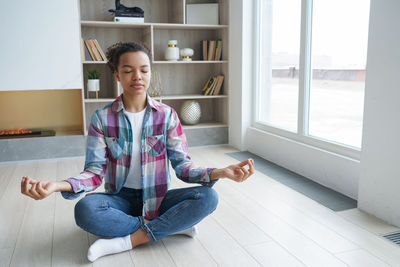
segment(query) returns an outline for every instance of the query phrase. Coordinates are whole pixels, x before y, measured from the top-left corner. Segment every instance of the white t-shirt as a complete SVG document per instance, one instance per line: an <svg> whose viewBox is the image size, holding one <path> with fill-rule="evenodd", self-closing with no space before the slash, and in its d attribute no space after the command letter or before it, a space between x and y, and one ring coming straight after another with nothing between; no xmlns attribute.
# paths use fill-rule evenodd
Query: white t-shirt
<svg viewBox="0 0 400 267"><path fill-rule="evenodd" d="M136 189L142 189L141 164L141 151L140 153L141 142L142 126L146 108L141 111L137 113L132 113L125 110L124 112L128 117L131 124L133 140L132 145L132 149L131 162L129 172L126 180L124 186L125 187Z"/></svg>

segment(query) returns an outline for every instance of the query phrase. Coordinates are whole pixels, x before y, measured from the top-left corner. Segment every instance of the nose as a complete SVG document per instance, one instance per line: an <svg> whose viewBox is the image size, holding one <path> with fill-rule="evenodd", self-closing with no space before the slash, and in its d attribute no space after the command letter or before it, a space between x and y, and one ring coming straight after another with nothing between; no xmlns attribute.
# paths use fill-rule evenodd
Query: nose
<svg viewBox="0 0 400 267"><path fill-rule="evenodd" d="M142 78L142 76L140 70L137 70L133 71L132 79L135 80L141 80Z"/></svg>

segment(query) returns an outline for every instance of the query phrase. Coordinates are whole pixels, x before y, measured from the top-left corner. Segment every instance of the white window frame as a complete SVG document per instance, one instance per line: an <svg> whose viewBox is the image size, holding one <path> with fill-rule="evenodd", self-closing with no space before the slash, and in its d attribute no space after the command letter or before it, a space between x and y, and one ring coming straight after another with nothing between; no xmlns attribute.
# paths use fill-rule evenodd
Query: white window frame
<svg viewBox="0 0 400 267"><path fill-rule="evenodd" d="M256 115L259 109L258 102L260 91L260 75L259 71L260 49L260 12L261 10L260 5L263 0L254 0L254 11L254 44L254 80L255 82L253 98L252 125L255 128L302 143L325 150L355 159L360 160L361 150L360 148L335 142L334 141L308 135L307 131L309 122L309 98L311 74L311 60L312 10L313 0L302 0L301 7L300 57L299 66L298 123L297 133L278 127L268 123L257 120Z"/></svg>

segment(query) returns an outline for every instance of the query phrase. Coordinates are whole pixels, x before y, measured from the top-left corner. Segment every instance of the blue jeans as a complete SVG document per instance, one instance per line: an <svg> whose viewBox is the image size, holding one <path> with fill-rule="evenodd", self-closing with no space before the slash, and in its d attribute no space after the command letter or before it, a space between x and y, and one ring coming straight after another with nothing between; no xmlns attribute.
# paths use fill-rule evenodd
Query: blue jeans
<svg viewBox="0 0 400 267"><path fill-rule="evenodd" d="M139 229L143 229L152 242L174 233L191 227L195 225L215 210L218 203L218 196L215 190L209 187L203 186L195 186L197 187L182 188L169 190L161 203L160 212L160 216L145 224L142 214L142 190L126 188L122 188L120 192L116 194L90 194L80 200L75 207L75 218L76 224L84 230L98 236L117 237L125 236L134 233Z"/></svg>

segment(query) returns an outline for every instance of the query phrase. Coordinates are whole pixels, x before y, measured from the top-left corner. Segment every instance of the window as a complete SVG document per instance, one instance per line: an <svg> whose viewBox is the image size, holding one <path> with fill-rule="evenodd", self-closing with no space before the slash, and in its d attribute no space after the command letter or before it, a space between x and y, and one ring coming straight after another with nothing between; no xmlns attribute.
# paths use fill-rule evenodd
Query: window
<svg viewBox="0 0 400 267"><path fill-rule="evenodd" d="M369 1L365 0L302 0L258 0L257 4L258 16L257 23L258 55L257 59L258 83L256 95L255 125L292 133L303 138L308 138L354 149L361 147L361 143L366 62L368 37Z"/></svg>
<svg viewBox="0 0 400 267"><path fill-rule="evenodd" d="M297 129L297 118L299 82L298 75L299 66L300 44L301 0L287 0L269 1L260 1L261 13L259 26L261 35L260 63L260 88L261 86L259 101L258 105L260 108L257 116L259 120L295 132Z"/></svg>

